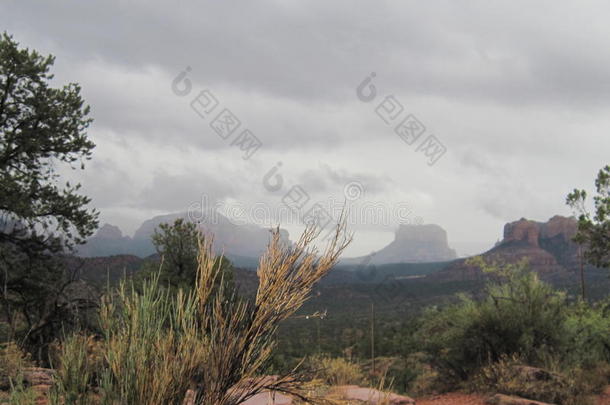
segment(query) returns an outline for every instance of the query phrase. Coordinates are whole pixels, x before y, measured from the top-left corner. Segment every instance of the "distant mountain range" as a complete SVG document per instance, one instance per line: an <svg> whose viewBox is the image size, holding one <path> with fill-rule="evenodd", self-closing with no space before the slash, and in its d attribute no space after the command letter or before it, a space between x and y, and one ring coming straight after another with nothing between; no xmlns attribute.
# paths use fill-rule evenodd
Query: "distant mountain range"
<svg viewBox="0 0 610 405"><path fill-rule="evenodd" d="M481 255L485 258L514 263L522 258L527 258L531 267L546 279L571 277L578 271L580 262L578 247L572 240L577 230L577 222L574 218L555 216L546 222L537 222L523 218L505 225L503 240ZM480 269L467 264L466 259L457 259L456 253L448 244L446 231L437 225L402 225L397 229L394 240L384 248L367 256L342 259L339 266L348 271L370 266L437 263L432 274L421 274L430 280L449 281L481 280L484 276ZM176 218L186 218L186 214L177 213L160 216L144 221L133 237L124 236L118 227L106 224L78 250L79 256L89 258L104 256L116 256L112 261L120 262L124 268L137 261L129 258L130 254L141 258L156 253L150 239L154 231L161 223L173 222ZM237 267L256 268L260 256L268 245L270 234L268 229L253 225L236 225L218 213L213 221L200 222L201 231L214 235L214 247L217 252L223 252ZM288 232L282 230L282 237L289 242ZM409 271L410 276L417 275L417 269Z"/></svg>
<svg viewBox="0 0 610 405"><path fill-rule="evenodd" d="M261 254L266 250L270 237L270 230L256 225L236 225L217 212L212 218L198 222L200 228L204 234L211 234L214 238L214 248L218 253L223 253L238 266L248 267L255 266ZM176 213L163 215L144 221L132 237L124 236L117 226L106 224L99 229L95 235L88 239L86 244L79 246L77 253L82 257L93 257L119 255L134 255L142 258L156 253L151 238L156 228L163 223L171 223L179 218L188 219L187 213ZM281 235L284 240L289 241L289 235L287 231L281 230Z"/></svg>
<svg viewBox="0 0 610 405"><path fill-rule="evenodd" d="M377 315L394 317L398 314L407 317L426 306L455 301L455 293L464 293L478 297L484 290L486 276L477 268L467 265L464 259L430 263L371 264L372 260L367 264L359 258L342 261L317 285L312 297L301 310L300 314L310 314L318 311L332 314L328 321L346 316L352 321L365 318L374 304ZM513 262L527 257L533 270L538 272L542 278L565 290L572 296L579 294L580 283L578 246L571 240L577 228L576 219L556 216L544 223L523 219L505 224L503 239L482 255L486 258L509 262ZM114 283L122 277L138 271L145 259L131 255L117 255L108 257L67 258L71 266L84 280L92 283L103 290L108 282ZM415 239L436 240L436 247L430 250L441 255L451 255L451 249L442 243L445 239L434 226L415 227L399 228L395 241L378 252L380 259L389 258L388 260L404 259L407 255L398 256L393 253L400 250L399 241L410 241ZM235 260L235 280L242 296L254 296L258 283L257 273L250 269L256 266L256 258L249 257L250 262L245 265ZM593 298L606 296L609 286L607 271L587 267L585 273L587 297ZM131 243L139 238L126 238L115 228L107 226L96 235L100 240L104 239ZM411 261L419 249L405 247ZM263 240L258 244L261 251L266 243L265 233L257 233ZM422 260L431 258L429 251L419 256ZM159 217L155 221L147 222L148 226L167 217ZM107 243L105 247L110 251L113 244ZM412 232L419 236L406 236ZM289 327L296 327L293 320ZM433 229L428 234L425 229Z"/></svg>
<svg viewBox="0 0 610 405"><path fill-rule="evenodd" d="M456 252L448 246L446 231L437 225L400 225L395 234L395 239L389 245L369 256L343 259L340 264L350 265L363 263L377 265L396 263L426 263L450 261L456 258ZM213 234L215 250L223 253L239 267L256 267L259 258L265 250L269 241L269 230L255 225L236 225L217 212L212 220L201 221L199 227L204 233ZM170 223L179 218L187 218L187 213L175 213L160 216L144 221L132 237L124 236L118 227L110 224L105 224L83 245L78 248L78 255L82 257L94 257L120 255L133 255L143 258L155 253L151 238L156 228L163 223ZM282 237L289 242L288 231L282 230Z"/></svg>

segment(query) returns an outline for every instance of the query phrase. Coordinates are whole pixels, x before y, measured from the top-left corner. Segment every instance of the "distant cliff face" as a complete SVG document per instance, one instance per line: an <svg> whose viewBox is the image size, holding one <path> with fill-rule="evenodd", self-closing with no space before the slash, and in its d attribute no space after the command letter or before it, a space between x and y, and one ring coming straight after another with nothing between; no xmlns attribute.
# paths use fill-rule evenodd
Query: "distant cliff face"
<svg viewBox="0 0 610 405"><path fill-rule="evenodd" d="M109 224L104 224L101 228L100 227L94 236L101 239L119 239L123 238L121 230L116 226Z"/></svg>
<svg viewBox="0 0 610 405"><path fill-rule="evenodd" d="M436 262L453 260L457 257L455 250L451 249L448 244L447 235L446 231L438 225L432 224L425 225L400 225L395 235L395 240L389 245L378 253L377 257L393 257L401 259L397 262Z"/></svg>
<svg viewBox="0 0 610 405"><path fill-rule="evenodd" d="M519 220L505 225L504 230L504 238L501 244L517 241L526 242L530 245L536 247L541 247L546 243L561 243L573 245L572 239L576 233L577 229L577 221L573 218L563 217L558 215L551 218L548 222L544 223L528 220L523 218Z"/></svg>
<svg viewBox="0 0 610 405"><path fill-rule="evenodd" d="M126 236L123 236L121 231L118 227L108 224L106 224L99 228L95 235L88 239L87 243L78 247L78 256L87 257L119 255L131 254L140 255L141 252L138 251L134 248L132 239Z"/></svg>
<svg viewBox="0 0 610 405"><path fill-rule="evenodd" d="M375 253L369 263L374 265L397 263L415 263L440 262L453 260L457 257L455 250L451 249L448 244L446 231L438 225L430 224L425 225L400 225L395 234L395 239L389 245ZM364 258L358 258L348 259L341 262L347 264L355 264L366 259Z"/></svg>
<svg viewBox="0 0 610 405"><path fill-rule="evenodd" d="M540 236L540 224L536 222L527 220L523 218L518 221L506 224L504 228L504 240L499 244L514 242L524 242L531 246L539 247L538 240Z"/></svg>
<svg viewBox="0 0 610 405"><path fill-rule="evenodd" d="M528 220L523 218L505 225L503 240L482 256L484 257L512 263L524 258L528 260L530 267L546 278L559 277L567 275L577 270L579 264L578 247L572 240L577 230L577 221L573 218L554 216L547 222L539 222ZM446 279L470 279L479 278L482 274L479 269L465 264L464 260L460 260L432 277Z"/></svg>
<svg viewBox="0 0 610 405"><path fill-rule="evenodd" d="M176 213L154 217L143 222L132 238L123 235L118 227L107 224L100 228L94 236L89 239L85 245L80 246L78 250L79 256L87 257L106 256L121 254L130 254L143 257L156 253L151 241L151 237L157 227L163 223L172 223L178 218L187 218L186 213ZM266 249L271 235L268 229L253 225L236 225L220 214L215 214L213 219L201 221L198 225L203 233L214 235L214 247L217 252L223 253L229 257L233 256L237 260L243 259L244 262L252 262L252 258L257 259ZM289 241L288 231L280 230L283 241Z"/></svg>

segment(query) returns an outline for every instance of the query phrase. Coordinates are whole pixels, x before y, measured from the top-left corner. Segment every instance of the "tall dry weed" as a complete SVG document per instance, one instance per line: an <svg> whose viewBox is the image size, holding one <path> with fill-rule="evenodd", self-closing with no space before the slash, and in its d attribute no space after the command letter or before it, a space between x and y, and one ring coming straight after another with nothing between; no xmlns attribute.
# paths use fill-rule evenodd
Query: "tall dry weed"
<svg viewBox="0 0 610 405"><path fill-rule="evenodd" d="M197 279L193 291L174 294L160 285L158 276L146 281L139 290L123 281L117 291L104 297L100 311L100 324L104 334L101 349L103 360L96 371L99 403L106 405L181 405L188 391L192 391L192 403L199 405L236 405L261 392L269 390L290 394L302 399L306 396L295 371L275 378L264 377L259 374L275 347L275 333L282 321L294 314L309 296L314 285L330 271L351 239L346 230L346 221L343 215L324 252L320 253L312 246L320 231L309 225L294 245L283 242L278 229L273 230L270 243L258 266L259 285L255 300L251 302L240 299L231 291L225 290L220 263L213 252L211 237L200 241ZM91 376L79 373L65 375L63 398L88 398L81 393ZM64 346L63 358L77 370L86 370L82 342Z"/></svg>

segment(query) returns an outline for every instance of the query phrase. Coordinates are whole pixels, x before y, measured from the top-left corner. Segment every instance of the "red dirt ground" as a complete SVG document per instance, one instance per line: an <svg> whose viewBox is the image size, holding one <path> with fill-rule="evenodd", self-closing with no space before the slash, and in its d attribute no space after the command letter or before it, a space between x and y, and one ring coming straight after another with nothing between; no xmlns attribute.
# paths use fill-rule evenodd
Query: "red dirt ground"
<svg viewBox="0 0 610 405"><path fill-rule="evenodd" d="M481 395L477 395L458 393L450 393L446 394L416 399L417 405L484 405L486 397ZM610 405L610 386L609 385L601 396L600 394L597 405Z"/></svg>
<svg viewBox="0 0 610 405"><path fill-rule="evenodd" d="M449 394L438 395L430 397L420 398L416 399L417 405L484 405L485 401L485 397L481 395L468 394L456 393L447 393Z"/></svg>
<svg viewBox="0 0 610 405"><path fill-rule="evenodd" d="M600 396L598 400L598 405L610 405L610 386L606 388L606 390Z"/></svg>

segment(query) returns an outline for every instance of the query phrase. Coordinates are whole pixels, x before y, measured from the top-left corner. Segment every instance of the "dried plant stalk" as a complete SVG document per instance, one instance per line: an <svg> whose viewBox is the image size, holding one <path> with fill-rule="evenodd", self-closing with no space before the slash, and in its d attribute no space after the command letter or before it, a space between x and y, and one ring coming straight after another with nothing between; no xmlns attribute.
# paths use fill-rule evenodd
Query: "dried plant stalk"
<svg viewBox="0 0 610 405"><path fill-rule="evenodd" d="M291 246L281 240L279 228L274 229L268 249L261 259L257 270L259 285L254 304L238 302L227 305L227 297L217 293L209 303L211 295L209 289L218 275L219 268L215 267L210 243L202 245L197 293L201 308L205 308L204 317L206 328L209 332L210 356L206 361L205 370L201 375L199 389L196 399L197 405L236 405L265 390L272 390L286 393L305 399L303 393L298 390L299 383L295 377L297 370L273 380L257 375L261 368L270 357L275 344L274 335L281 321L294 314L308 298L314 285L329 272L353 237L346 232L346 217L342 215L332 238L321 256L312 244L320 232L313 226L308 226L295 244Z"/></svg>

